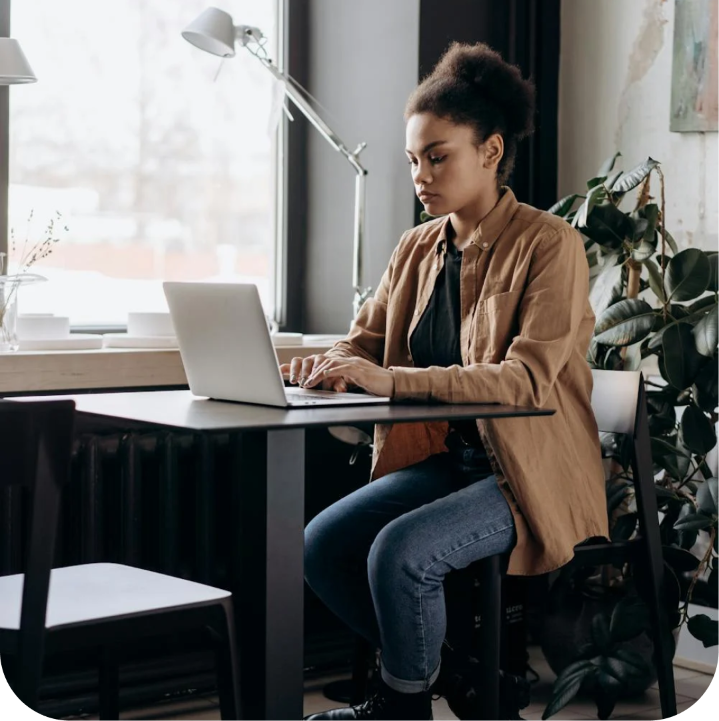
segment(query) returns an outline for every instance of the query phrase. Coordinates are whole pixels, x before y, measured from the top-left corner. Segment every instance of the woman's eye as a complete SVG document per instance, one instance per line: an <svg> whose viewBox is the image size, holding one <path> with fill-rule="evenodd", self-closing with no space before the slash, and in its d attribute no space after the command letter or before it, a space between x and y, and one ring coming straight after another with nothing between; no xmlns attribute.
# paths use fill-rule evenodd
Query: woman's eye
<svg viewBox="0 0 719 721"><path fill-rule="evenodd" d="M436 156L434 157L430 157L430 162L434 165L441 163L445 158L447 156Z"/></svg>
<svg viewBox="0 0 719 721"><path fill-rule="evenodd" d="M413 165L417 164L416 163L416 160L412 159L408 159L408 164Z"/></svg>

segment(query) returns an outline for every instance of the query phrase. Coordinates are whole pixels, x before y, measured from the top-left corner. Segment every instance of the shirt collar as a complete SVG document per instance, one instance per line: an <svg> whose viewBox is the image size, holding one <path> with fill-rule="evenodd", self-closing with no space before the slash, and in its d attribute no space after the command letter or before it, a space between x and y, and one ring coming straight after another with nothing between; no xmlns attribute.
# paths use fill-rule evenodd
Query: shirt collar
<svg viewBox="0 0 719 721"><path fill-rule="evenodd" d="M502 186L500 190L501 194L497 203L482 220L476 230L470 242L482 250L486 251L490 250L518 209L519 204L512 190L507 186ZM446 253L448 233L450 219L448 214L442 223L436 245L436 253Z"/></svg>

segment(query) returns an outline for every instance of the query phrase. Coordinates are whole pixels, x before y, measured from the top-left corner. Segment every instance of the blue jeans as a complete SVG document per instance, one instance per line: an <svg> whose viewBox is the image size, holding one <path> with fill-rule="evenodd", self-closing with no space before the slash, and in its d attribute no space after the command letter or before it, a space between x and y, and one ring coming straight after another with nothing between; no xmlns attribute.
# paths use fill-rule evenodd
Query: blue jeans
<svg viewBox="0 0 719 721"><path fill-rule="evenodd" d="M330 506L314 518L305 529L305 577L310 587L332 612L381 651L381 678L395 691L413 693L428 690L439 674L440 652L446 629L446 614L442 581L448 572L465 567L478 559L510 551L517 542L513 517L482 450L466 447L433 456L422 462L376 480Z"/></svg>

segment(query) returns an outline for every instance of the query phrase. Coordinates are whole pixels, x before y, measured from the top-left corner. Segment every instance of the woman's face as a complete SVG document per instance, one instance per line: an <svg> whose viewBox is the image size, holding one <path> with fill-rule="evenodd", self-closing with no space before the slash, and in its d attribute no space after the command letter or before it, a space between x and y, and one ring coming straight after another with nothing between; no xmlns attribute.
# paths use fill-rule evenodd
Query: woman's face
<svg viewBox="0 0 719 721"><path fill-rule="evenodd" d="M410 116L406 126L406 149L416 193L430 215L441 215L460 212L496 188L496 170L503 151L503 143L500 135L492 135L478 147L474 129L468 125L458 124L430 113L421 113Z"/></svg>

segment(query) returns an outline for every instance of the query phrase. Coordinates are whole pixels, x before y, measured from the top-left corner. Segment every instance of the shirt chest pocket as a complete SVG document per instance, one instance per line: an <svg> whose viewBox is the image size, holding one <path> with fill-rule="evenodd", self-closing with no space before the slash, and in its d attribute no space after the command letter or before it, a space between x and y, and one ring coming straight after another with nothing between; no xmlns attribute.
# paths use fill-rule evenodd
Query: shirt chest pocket
<svg viewBox="0 0 719 721"><path fill-rule="evenodd" d="M523 291L516 290L495 294L482 300L478 301L470 342L471 356L471 362L498 363L503 360L510 345L519 328L519 307Z"/></svg>

